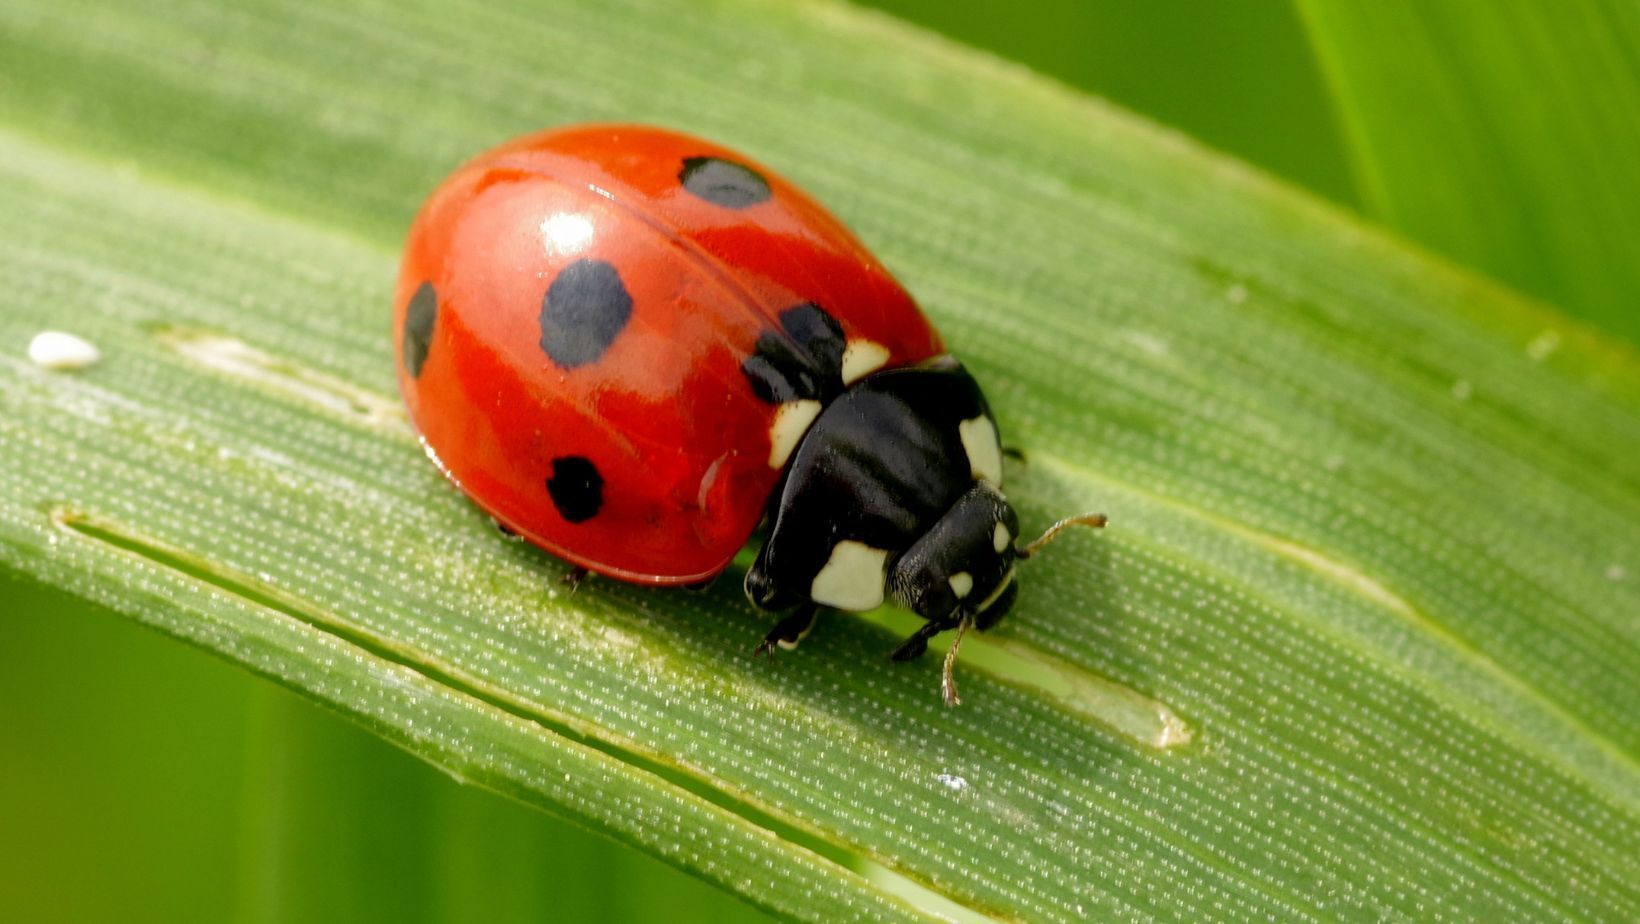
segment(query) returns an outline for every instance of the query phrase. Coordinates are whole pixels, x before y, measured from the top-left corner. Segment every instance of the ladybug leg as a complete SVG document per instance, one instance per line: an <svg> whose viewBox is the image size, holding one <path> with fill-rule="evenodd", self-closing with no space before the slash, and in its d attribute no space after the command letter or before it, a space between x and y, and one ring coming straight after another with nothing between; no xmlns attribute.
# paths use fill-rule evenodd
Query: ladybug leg
<svg viewBox="0 0 1640 924"><path fill-rule="evenodd" d="M768 656L772 659L775 648L793 649L812 629L816 621L819 608L818 604L807 602L785 617L768 633L754 651L754 656Z"/></svg>
<svg viewBox="0 0 1640 924"><path fill-rule="evenodd" d="M490 521L494 528L504 537L508 539L519 539L518 533L494 517L489 517Z"/></svg>
<svg viewBox="0 0 1640 924"><path fill-rule="evenodd" d="M717 582L718 574L712 577L692 584L683 585L684 590L694 593L703 593L709 590Z"/></svg>
<svg viewBox="0 0 1640 924"><path fill-rule="evenodd" d="M953 612L953 617L928 621L892 652L891 659L895 661L907 661L916 659L926 652L929 639L949 629L957 628L961 621Z"/></svg>
<svg viewBox="0 0 1640 924"><path fill-rule="evenodd" d="M1020 448L1008 446L1004 446L1000 448L1003 455L1013 460L1022 464L1027 462L1026 454Z"/></svg>
<svg viewBox="0 0 1640 924"><path fill-rule="evenodd" d="M578 590L580 585L590 576L587 568L576 566L565 573L560 580L560 583L567 587L571 596Z"/></svg>

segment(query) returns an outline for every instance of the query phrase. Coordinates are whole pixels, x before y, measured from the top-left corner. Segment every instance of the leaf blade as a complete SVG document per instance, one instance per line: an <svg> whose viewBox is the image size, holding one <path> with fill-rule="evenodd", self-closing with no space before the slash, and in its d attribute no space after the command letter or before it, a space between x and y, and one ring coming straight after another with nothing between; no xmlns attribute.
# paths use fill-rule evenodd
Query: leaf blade
<svg viewBox="0 0 1640 924"><path fill-rule="evenodd" d="M1592 556L1633 554L1638 394L1630 357L1505 292L1457 274L1230 164L1062 92L841 9L730 4L712 13L637 2L612 21L564 7L557 35L503 13L484 54L452 54L476 41L427 10L375 27L372 12L177 7L179 17L108 19L102 27L129 37L218 16L219 87L186 86L167 69L65 34L38 42L129 105L149 95L146 120L114 121L63 103L79 91L43 85L6 115L47 142L6 135L5 272L29 283L1 323L7 336L66 320L107 348L105 364L69 379L10 362L0 380L6 561L234 653L234 634L270 631L233 601L206 601L182 618L126 600L124 559L69 555L45 511L65 502L293 601L317 636L271 646L293 683L321 696L339 670L360 703L411 662L430 695L498 702L559 732L542 763L568 762L577 735L616 764L629 792L755 847L758 818L899 871L975 909L1042 920L1106 914L1320 917L1331 912L1599 915L1634 908L1635 807L1634 742L1633 678L1578 667L1627 660L1634 585L1586 568ZM887 635L849 620L832 621L794 663L763 671L744 657L761 628L728 588L699 599L595 583L571 601L544 596L560 566L505 543L419 459L407 429L373 409L392 404L385 312L398 220L454 157L543 114L513 97L543 50L574 46L586 70L557 76L555 118L670 111L800 177L858 226L920 294L987 389L1029 462L1009 475L1027 523L1098 504L1113 514L1106 536L1066 538L1034 568L1001 637L1168 705L1200 733L1191 747L1155 754L1031 687L974 673L963 710L941 709L928 671L884 669ZM756 896L750 862L726 871L704 850L682 857L584 779L561 796L516 761L486 785L523 788L733 888ZM789 874L832 895L827 911L889 901L818 861ZM262 119L306 131L275 168L257 156L268 135L240 130ZM714 794L700 805L641 775L649 765ZM138 151L136 176L64 154ZM769 905L785 914L821 916L791 883ZM753 93L705 58L768 69ZM388 58L423 82L386 86L371 65ZM1548 327L1560 346L1535 360L1525 348ZM1575 869L1579 888L1550 888L1547 869ZM363 122L321 119L330 94ZM656 63L636 75L616 69L635 49ZM1511 515L1542 518L1543 535L1511 531ZM1604 731L1609 748L1564 720L1566 713ZM449 133L429 147L414 130L432 123ZM1393 600L1410 600L1428 620L1407 620ZM378 732L409 735L402 712ZM348 656L302 658L302 645ZM1498 504L1524 486L1517 513Z"/></svg>

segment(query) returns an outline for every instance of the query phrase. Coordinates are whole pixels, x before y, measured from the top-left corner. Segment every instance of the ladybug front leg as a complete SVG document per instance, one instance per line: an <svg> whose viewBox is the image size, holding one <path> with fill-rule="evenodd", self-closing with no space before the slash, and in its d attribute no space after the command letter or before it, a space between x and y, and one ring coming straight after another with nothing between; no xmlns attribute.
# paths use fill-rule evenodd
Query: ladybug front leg
<svg viewBox="0 0 1640 924"><path fill-rule="evenodd" d="M811 602L806 602L781 620L765 637L754 651L754 656L772 656L776 646L787 649L793 649L812 629L817 619L819 605Z"/></svg>
<svg viewBox="0 0 1640 924"><path fill-rule="evenodd" d="M909 661L920 657L926 652L929 639L945 631L957 628L964 618L962 611L954 611L947 617L928 621L891 653L891 659L895 661Z"/></svg>

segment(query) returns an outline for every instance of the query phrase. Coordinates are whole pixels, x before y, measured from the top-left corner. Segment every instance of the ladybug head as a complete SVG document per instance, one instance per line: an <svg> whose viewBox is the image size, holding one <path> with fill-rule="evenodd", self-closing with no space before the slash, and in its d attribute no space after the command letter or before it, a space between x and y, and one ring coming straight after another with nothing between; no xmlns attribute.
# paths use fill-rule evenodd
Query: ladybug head
<svg viewBox="0 0 1640 924"><path fill-rule="evenodd" d="M1103 514L1087 514L1070 517L1053 524L1041 537L1023 546L1017 546L1018 517L1003 495L988 482L978 481L910 548L897 559L889 576L888 589L902 604L931 622L953 627L967 621L980 630L988 629L1010 610L1016 596L1015 561L1030 557L1071 525L1105 526Z"/></svg>
<svg viewBox="0 0 1640 924"><path fill-rule="evenodd" d="M887 587L901 603L927 620L928 624L894 654L897 660L920 656L931 634L955 627L959 632L946 657L942 690L948 704L958 701L951 672L963 632L970 626L983 630L991 627L1009 611L1017 594L1014 563L1035 553L1071 525L1104 526L1104 515L1086 514L1062 519L1036 540L1020 547L1014 543L1018 534L1017 514L998 490L986 481L977 481L940 520L894 563Z"/></svg>
<svg viewBox="0 0 1640 924"><path fill-rule="evenodd" d="M1009 610L1015 596L1013 564L1018 554L1013 542L1018 532L1018 517L1001 493L987 482L978 480L925 534L896 560L889 577L888 590L906 607L932 623L952 627L967 621L987 629Z"/></svg>

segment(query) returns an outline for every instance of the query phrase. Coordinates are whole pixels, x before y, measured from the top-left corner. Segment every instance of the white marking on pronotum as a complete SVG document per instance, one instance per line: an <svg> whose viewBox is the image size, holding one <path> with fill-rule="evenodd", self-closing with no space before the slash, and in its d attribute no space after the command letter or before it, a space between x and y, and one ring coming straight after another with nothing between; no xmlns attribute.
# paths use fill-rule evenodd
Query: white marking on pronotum
<svg viewBox="0 0 1640 924"><path fill-rule="evenodd" d="M774 419L770 426L770 453L768 461L771 468L779 469L783 466L805 432L822 410L820 401L809 399L800 399L783 403L777 407Z"/></svg>
<svg viewBox="0 0 1640 924"><path fill-rule="evenodd" d="M993 537L993 545L996 552L1001 553L1005 550L1012 541L1012 537L1008 529L1004 523L999 522L994 526Z"/></svg>
<svg viewBox="0 0 1640 924"><path fill-rule="evenodd" d="M1002 464L1000 447L995 426L988 417L981 416L958 423L960 439L970 462L973 478L986 480L998 486L1002 485Z"/></svg>
<svg viewBox="0 0 1640 924"><path fill-rule="evenodd" d="M859 379L883 366L887 361L890 355L887 348L873 341L863 339L849 340L846 344L841 363L841 378L844 385L850 385Z"/></svg>
<svg viewBox="0 0 1640 924"><path fill-rule="evenodd" d="M845 610L863 611L878 607L885 598L886 562L889 553L885 550L875 549L855 540L842 540L835 545L825 565L813 580L809 596L813 602Z"/></svg>
<svg viewBox="0 0 1640 924"><path fill-rule="evenodd" d="M967 572L958 572L949 576L948 580L953 592L958 599L966 598L972 590L974 581L971 574Z"/></svg>
<svg viewBox="0 0 1640 924"><path fill-rule="evenodd" d="M36 335L28 345L27 353L30 361L44 368L56 370L77 370L94 364L101 359L100 351L91 343L75 335L58 331L45 331Z"/></svg>

